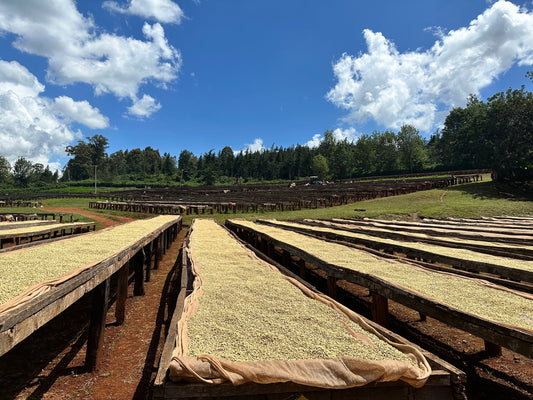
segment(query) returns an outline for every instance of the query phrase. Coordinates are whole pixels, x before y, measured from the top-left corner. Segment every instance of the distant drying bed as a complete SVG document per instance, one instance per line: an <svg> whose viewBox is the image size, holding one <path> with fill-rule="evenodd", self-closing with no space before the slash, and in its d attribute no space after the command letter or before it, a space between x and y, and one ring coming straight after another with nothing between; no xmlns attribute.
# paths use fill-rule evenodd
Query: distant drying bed
<svg viewBox="0 0 533 400"><path fill-rule="evenodd" d="M445 220L429 220L425 219L418 221L379 220L378 219L365 218L361 220L356 220L366 224L371 224L384 225L401 229L404 227L409 228L438 229L446 231L451 230L455 231L482 232L510 234L531 235L533 234L533 230L531 226L505 225L497 225L484 223L482 219L475 223L471 222L463 223Z"/></svg>
<svg viewBox="0 0 533 400"><path fill-rule="evenodd" d="M461 277L456 275L433 271L410 264L382 258L363 251L318 239L290 231L242 220L233 220L232 222L252 229L270 236L275 239L294 246L331 264L377 277L394 285L404 287L451 307L499 323L533 331L533 301L526 295L522 296L503 288L495 288L479 280Z"/></svg>
<svg viewBox="0 0 533 400"><path fill-rule="evenodd" d="M34 226L16 227L9 229L4 229L0 230L0 237L5 237L29 234L29 235L33 234L48 233L53 231L57 231L67 229L73 229L88 226L92 224L90 222L84 223L76 222L74 223L68 223L46 224L38 224Z"/></svg>
<svg viewBox="0 0 533 400"><path fill-rule="evenodd" d="M514 241L515 244L517 240L524 242L528 240L533 241L533 232L528 231L527 235L522 235L506 234L505 229L494 229L490 231L475 231L463 230L459 228L439 228L415 226L404 227L396 225L394 226L387 224L387 220L380 223L372 223L368 222L360 224L354 223L350 224L351 220L333 218L332 222L341 222L345 225L360 229L367 229L380 232L390 232L409 235L423 235L427 238L441 238L447 241L453 233L457 235L456 240L462 240L461 236L465 236L469 240L480 241L486 243L485 238L490 238L492 244L495 240L508 241ZM522 247L522 243L518 246ZM427 233L429 231L432 233Z"/></svg>
<svg viewBox="0 0 533 400"><path fill-rule="evenodd" d="M533 246L529 246L525 244L507 243L499 243L495 241L483 241L481 235L479 240L456 238L449 236L445 236L431 235L422 233L402 231L396 227L382 228L370 227L366 228L359 225L349 224L350 220L334 219L330 226L348 229L362 229L379 232L399 234L422 239L429 239L462 244L462 243L466 244L481 245L499 248L512 247L518 249L522 249L533 250ZM305 221L325 223L323 220L306 219Z"/></svg>
<svg viewBox="0 0 533 400"><path fill-rule="evenodd" d="M154 218L136 221L86 235L78 236L29 248L17 250L0 254L0 305L20 294L29 287L38 283L56 279L69 272L84 266L95 264L131 246L139 240L171 221L177 220L176 216L159 216Z"/></svg>
<svg viewBox="0 0 533 400"><path fill-rule="evenodd" d="M286 226L308 229L318 232L327 232L354 238L358 239L369 240L378 243L383 243L393 245L399 245L412 249L430 252L434 254L466 260L492 264L527 271L533 271L533 261L529 261L510 258L481 253L466 249L454 248L419 242L406 242L357 233L344 230L333 229L342 225L329 224L323 221L325 228L320 227L282 221L269 221L277 224L281 227ZM325 227L331 225L331 228Z"/></svg>
<svg viewBox="0 0 533 400"><path fill-rule="evenodd" d="M0 222L0 230L9 229L13 229L17 228L22 225L24 226L33 225L44 225L56 223L58 222L54 220L29 220L27 221L4 221Z"/></svg>

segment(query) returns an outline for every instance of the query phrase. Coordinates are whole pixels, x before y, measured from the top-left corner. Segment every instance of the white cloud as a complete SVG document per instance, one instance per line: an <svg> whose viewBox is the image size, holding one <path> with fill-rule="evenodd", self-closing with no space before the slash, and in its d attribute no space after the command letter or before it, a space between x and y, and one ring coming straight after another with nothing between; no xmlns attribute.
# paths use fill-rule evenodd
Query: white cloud
<svg viewBox="0 0 533 400"><path fill-rule="evenodd" d="M345 129L337 128L333 131L333 135L337 141L341 141L346 140L349 142L354 142L358 137L356 129L351 127ZM318 147L324 138L321 134L314 134L312 139L305 143L305 147L306 146L310 148L314 148Z"/></svg>
<svg viewBox="0 0 533 400"><path fill-rule="evenodd" d="M499 0L465 27L445 34L438 30L439 39L429 50L401 53L397 50L394 44L378 32L364 31L368 52L357 57L345 54L334 64L333 69L338 82L327 94L327 99L338 107L348 110L347 121L362 122L371 118L385 127L397 129L405 124L411 124L423 131L427 131L440 124L450 108L463 105L470 94L476 94L514 64L533 65L533 14L505 0Z"/></svg>
<svg viewBox="0 0 533 400"><path fill-rule="evenodd" d="M19 50L44 57L48 59L47 80L55 84L66 85L80 82L92 85L96 94L110 93L120 98L129 98L135 102L141 86L150 82L164 87L176 79L181 65L181 54L167 40L162 26L158 23L152 25L145 23L142 31L146 40L142 40L101 32L92 19L84 17L78 11L73 0L52 0L48 1L34 0L18 1L0 0L0 31L9 32L17 36L13 44Z"/></svg>
<svg viewBox="0 0 533 400"><path fill-rule="evenodd" d="M140 100L136 100L132 106L128 108L128 114L141 118L148 117L152 114L160 109L161 105L155 101L155 99L150 96L145 94Z"/></svg>
<svg viewBox="0 0 533 400"><path fill-rule="evenodd" d="M244 149L242 150L234 151L235 156L236 155L241 152L244 153L248 151L252 153L257 152L262 152L266 150L266 149L263 144L263 140L260 138L256 138L252 144L246 144Z"/></svg>
<svg viewBox="0 0 533 400"><path fill-rule="evenodd" d="M53 103L52 108L56 113L64 117L68 121L74 121L83 124L88 127L94 129L102 129L109 126L109 122L107 117L103 116L97 108L91 106L88 101L75 101L71 98L66 96L60 96L55 99Z"/></svg>
<svg viewBox="0 0 533 400"><path fill-rule="evenodd" d="M178 5L170 0L130 0L127 6L122 6L118 3L114 1L105 1L102 6L110 11L139 16L146 18L155 20L162 23L170 23L179 24L184 16L184 13Z"/></svg>
<svg viewBox="0 0 533 400"><path fill-rule="evenodd" d="M305 143L305 147L306 146L310 148L314 148L318 147L323 139L322 135L320 134L317 134L313 135L312 139Z"/></svg>
<svg viewBox="0 0 533 400"><path fill-rule="evenodd" d="M346 129L336 128L333 132L333 134L336 140L339 141L347 140L348 142L352 142L356 140L358 136L355 128L351 127Z"/></svg>
<svg viewBox="0 0 533 400"><path fill-rule="evenodd" d="M50 162L50 158L65 157L65 147L74 140L82 137L81 132L73 130L70 126L70 122L75 121L86 125L92 128L97 128L107 126L107 118L101 115L97 108L92 107L87 101L77 102L66 96L60 96L54 100L41 96L45 88L25 67L15 61L9 62L0 60L0 154L6 158L12 164L20 157L24 157L32 162L50 166L51 170L59 167L59 162Z"/></svg>

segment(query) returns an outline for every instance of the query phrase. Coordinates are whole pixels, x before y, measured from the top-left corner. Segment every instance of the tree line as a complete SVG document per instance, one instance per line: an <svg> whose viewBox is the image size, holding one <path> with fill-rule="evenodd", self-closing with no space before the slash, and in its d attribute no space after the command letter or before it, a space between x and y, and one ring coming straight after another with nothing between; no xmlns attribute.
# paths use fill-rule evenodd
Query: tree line
<svg viewBox="0 0 533 400"><path fill-rule="evenodd" d="M524 180L533 178L533 94L522 89L498 93L483 102L473 95L469 98L466 107L453 108L446 118L444 125L427 140L423 138L414 126L404 125L397 133L390 130L361 135L356 141L338 140L330 129L324 132L323 139L317 147L297 145L288 147L274 146L263 150L234 152L228 145L217 153L213 150L197 156L188 150L182 150L177 158L167 153L160 154L159 150L148 147L144 149L120 150L109 155L105 152L109 146L108 139L101 135L95 135L66 148L67 154L71 157L63 169L61 178L41 164L34 164L21 157L11 167L5 158L0 155L0 186L27 186L48 184L60 181L82 182L94 180L96 174L98 181L116 185L143 184L161 185L233 183L300 179L315 176L319 179L343 179L369 176L449 170L478 169L493 169L497 179Z"/></svg>

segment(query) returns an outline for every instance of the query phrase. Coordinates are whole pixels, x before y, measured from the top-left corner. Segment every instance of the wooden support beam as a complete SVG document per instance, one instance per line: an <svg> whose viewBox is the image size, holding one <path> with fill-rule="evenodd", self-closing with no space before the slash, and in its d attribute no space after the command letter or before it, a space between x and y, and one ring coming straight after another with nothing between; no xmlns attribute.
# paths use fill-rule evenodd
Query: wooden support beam
<svg viewBox="0 0 533 400"><path fill-rule="evenodd" d="M105 328L110 285L110 280L108 277L92 291L93 301L87 346L85 365L88 372L92 372L97 369L101 356L104 339Z"/></svg>
<svg viewBox="0 0 533 400"><path fill-rule="evenodd" d="M274 247L274 246L272 243L265 241L266 253L269 258L273 259L273 256L275 252Z"/></svg>
<svg viewBox="0 0 533 400"><path fill-rule="evenodd" d="M154 262L154 270L156 270L159 268L159 264L161 257L160 251L161 253L160 246L160 236L158 236L153 242Z"/></svg>
<svg viewBox="0 0 533 400"><path fill-rule="evenodd" d="M372 304L371 308L372 316L373 321L381 325L382 326L387 327L388 317L388 301L387 297L381 295L373 291L372 292Z"/></svg>
<svg viewBox="0 0 533 400"><path fill-rule="evenodd" d="M304 259L300 258L299 262L298 260L299 270L299 276L304 280L306 280L307 271L306 267L306 263Z"/></svg>
<svg viewBox="0 0 533 400"><path fill-rule="evenodd" d="M126 308L126 302L128 290L129 264L129 261L124 265L123 265L117 273L117 297L115 309L115 313L116 321L118 325L122 325L125 320Z"/></svg>
<svg viewBox="0 0 533 400"><path fill-rule="evenodd" d="M144 257L142 251L140 250L133 256L134 278L134 293L133 291L134 296L141 296L145 294L144 287Z"/></svg>
<svg viewBox="0 0 533 400"><path fill-rule="evenodd" d="M334 277L328 275L327 280L328 296L332 298L332 299L336 299L337 297L337 279Z"/></svg>
<svg viewBox="0 0 533 400"><path fill-rule="evenodd" d="M502 354L502 347L496 344L490 342L486 340L484 340L485 351L489 356L494 357L501 356Z"/></svg>
<svg viewBox="0 0 533 400"><path fill-rule="evenodd" d="M143 248L144 256L145 270L145 282L149 282L150 280L151 260L152 256L151 255L151 243L149 244Z"/></svg>
<svg viewBox="0 0 533 400"><path fill-rule="evenodd" d="M290 269L292 265L291 253L286 250L282 250L283 254L282 259L282 265L287 268Z"/></svg>

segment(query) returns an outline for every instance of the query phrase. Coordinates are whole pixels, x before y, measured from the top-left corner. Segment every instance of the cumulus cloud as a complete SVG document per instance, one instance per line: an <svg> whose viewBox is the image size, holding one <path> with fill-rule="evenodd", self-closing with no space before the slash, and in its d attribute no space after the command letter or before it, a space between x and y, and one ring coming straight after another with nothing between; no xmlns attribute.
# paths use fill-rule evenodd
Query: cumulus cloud
<svg viewBox="0 0 533 400"><path fill-rule="evenodd" d="M51 156L63 156L66 145L82 135L79 131L73 131L63 117L57 114L56 103L41 95L45 87L25 67L14 61L10 62L0 60L0 145L1 153L12 165L18 157L23 157L35 163L47 164L53 169L57 168L60 164L48 162ZM89 104L77 105L84 109L93 111L93 118L99 114ZM59 98L57 104L77 103L67 98Z"/></svg>
<svg viewBox="0 0 533 400"><path fill-rule="evenodd" d="M109 127L109 122L107 117L103 116L97 108L91 106L88 101L75 101L71 98L66 96L59 96L54 101L52 105L52 110L56 112L57 114L63 116L68 121L72 121L80 123L92 129L101 129Z"/></svg>
<svg viewBox="0 0 533 400"><path fill-rule="evenodd" d="M74 0L28 0L23 2L13 1L0 1L0 31L12 33L16 38L12 45L21 51L45 57L48 61L47 80L58 85L67 85L80 82L92 85L96 95L110 93L120 98L129 98L133 101L137 100L140 87L149 82L164 87L176 79L181 65L181 56L178 50L168 43L163 27L159 23L151 24L145 23L142 30L145 40L126 37L101 32L92 19L85 17L77 11Z"/></svg>
<svg viewBox="0 0 533 400"><path fill-rule="evenodd" d="M392 42L379 33L367 29L363 33L369 51L356 57L345 53L332 67L338 83L327 93L326 98L335 105L348 111L346 121L359 122L371 119L388 128L398 129L405 124L411 124L425 132L440 124L451 107L464 105L469 94L476 94L513 65L533 65L533 13L519 7L509 1L499 0L465 27L445 33L442 29L434 29L439 38L428 51L419 51L400 53Z"/></svg>
<svg viewBox="0 0 533 400"><path fill-rule="evenodd" d="M103 7L111 11L125 14L136 15L145 18L155 20L162 23L170 23L179 24L184 16L184 13L178 5L170 0L130 0L127 5L123 6L114 1L106 1L103 3Z"/></svg>
<svg viewBox="0 0 533 400"><path fill-rule="evenodd" d="M128 108L128 113L133 116L143 118L149 116L160 109L161 105L157 103L155 99L150 96L145 94L140 100L136 100L132 106Z"/></svg>
<svg viewBox="0 0 533 400"><path fill-rule="evenodd" d="M266 150L264 146L263 141L261 138L256 138L252 144L246 144L244 149L242 150L234 151L234 154L243 153L247 151L252 152L250 153L258 152L262 152Z"/></svg>
<svg viewBox="0 0 533 400"><path fill-rule="evenodd" d="M317 134L313 135L312 139L305 143L305 147L306 146L310 148L314 148L318 147L323 139L322 135L320 134Z"/></svg>
<svg viewBox="0 0 533 400"><path fill-rule="evenodd" d="M351 127L345 129L337 128L333 131L333 135L337 141L341 141L346 140L349 142L354 142L358 137L356 129ZM306 146L310 148L314 148L318 147L323 140L324 139L323 135L319 134L314 134L312 139L305 143L305 147Z"/></svg>

